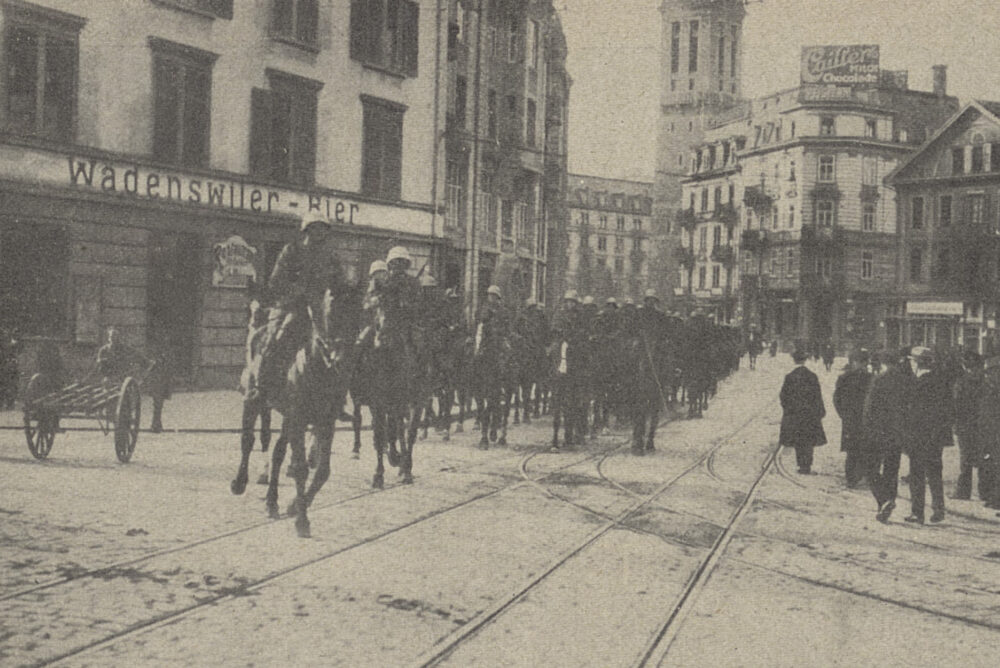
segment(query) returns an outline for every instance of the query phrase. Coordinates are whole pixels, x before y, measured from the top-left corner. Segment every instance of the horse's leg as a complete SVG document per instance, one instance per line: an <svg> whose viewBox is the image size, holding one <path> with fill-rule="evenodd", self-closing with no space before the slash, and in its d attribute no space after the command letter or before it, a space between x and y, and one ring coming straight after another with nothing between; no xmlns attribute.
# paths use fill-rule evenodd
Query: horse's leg
<svg viewBox="0 0 1000 668"><path fill-rule="evenodd" d="M256 419L256 411L251 401L244 400L242 406L241 445L241 458L236 476L231 482L231 492L236 495L240 495L244 493L249 477L248 471L250 454L253 448L254 440L254 426Z"/></svg>
<svg viewBox="0 0 1000 668"><path fill-rule="evenodd" d="M454 389L449 385L442 393L439 398L439 422L442 432L442 438L445 442L450 440L451 424L451 410L453 401Z"/></svg>
<svg viewBox="0 0 1000 668"><path fill-rule="evenodd" d="M266 496L266 507L270 517L276 519L280 517L280 513L278 507L278 480L281 466L284 459L288 441L286 433L286 429L283 424L282 432L275 444L272 454L272 459L268 490Z"/></svg>
<svg viewBox="0 0 1000 668"><path fill-rule="evenodd" d="M414 446L416 440L417 424L417 420L420 416L421 408L418 406L410 409L411 418L409 432L403 448L400 470L403 484L411 484L413 481L412 468L412 457Z"/></svg>
<svg viewBox="0 0 1000 668"><path fill-rule="evenodd" d="M477 393L476 400L476 408L477 422L481 432L481 436L479 446L485 450L489 447L488 427L489 416L487 402L483 395L486 393Z"/></svg>
<svg viewBox="0 0 1000 668"><path fill-rule="evenodd" d="M635 455L643 455L643 442L645 430L646 411L638 406L632 406L633 413L632 418L633 422L632 443L632 453Z"/></svg>
<svg viewBox="0 0 1000 668"><path fill-rule="evenodd" d="M360 458L361 442L361 429L362 425L361 404L356 402L355 401L353 408L353 414L352 423L354 438L354 442L352 452L352 456L355 460Z"/></svg>
<svg viewBox="0 0 1000 668"><path fill-rule="evenodd" d="M655 436L659 420L659 411L660 413L659 403L654 401L649 412L649 418L646 443L645 448L645 452L651 452L655 449L654 444Z"/></svg>
<svg viewBox="0 0 1000 668"><path fill-rule="evenodd" d="M310 530L309 521L306 514L306 483L309 473L309 467L306 460L305 437L305 424L296 424L292 436L288 439L291 450L291 459L290 468L294 473L294 478L296 489L296 496L287 509L288 516L296 516L296 529L299 536L305 538L310 536ZM315 441L312 447L316 447Z"/></svg>
<svg viewBox="0 0 1000 668"><path fill-rule="evenodd" d="M271 423L271 409L267 407L262 400L258 400L258 405L255 409L260 420L260 434L261 452L265 454L269 450L272 436ZM265 456L264 461L263 470L258 478L257 483L261 485L268 485L271 458Z"/></svg>
<svg viewBox="0 0 1000 668"><path fill-rule="evenodd" d="M318 453L318 460L317 467L309 487L304 497L304 501L300 506L299 510L303 515L305 510L312 502L315 496L322 487L329 477L331 468L330 464L331 458L332 442L336 425L333 421L337 416L333 416L330 422L314 427L313 431L315 436Z"/></svg>
<svg viewBox="0 0 1000 668"><path fill-rule="evenodd" d="M372 417L373 437L373 444L376 452L377 462L376 470L373 479L372 487L380 489L384 487L384 470L383 457L385 449L386 437L386 431L384 421L385 416L381 408L371 405L370 409Z"/></svg>
<svg viewBox="0 0 1000 668"><path fill-rule="evenodd" d="M510 410L510 406L516 399L517 391L515 388L513 396L506 392L506 394L512 398L505 403L501 408L500 425L500 433L497 443L502 446L507 445L507 437L508 422Z"/></svg>

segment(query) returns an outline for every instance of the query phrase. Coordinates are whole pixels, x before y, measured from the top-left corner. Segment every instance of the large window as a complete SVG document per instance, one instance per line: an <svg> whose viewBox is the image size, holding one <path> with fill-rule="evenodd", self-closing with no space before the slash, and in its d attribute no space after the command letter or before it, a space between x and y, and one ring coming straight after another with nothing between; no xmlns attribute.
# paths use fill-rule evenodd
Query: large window
<svg viewBox="0 0 1000 668"><path fill-rule="evenodd" d="M409 0L351 0L351 34L350 53L352 58L368 65L402 76L416 77L418 72L419 28L419 3Z"/></svg>
<svg viewBox="0 0 1000 668"><path fill-rule="evenodd" d="M4 14L4 43L3 92L6 99L3 129L14 134L40 137L61 142L72 142L75 138L75 119L77 99L78 36L85 20L55 10L30 8L24 5L4 2L3 6Z"/></svg>
<svg viewBox="0 0 1000 668"><path fill-rule="evenodd" d="M721 287L721 267L718 265L713 265L712 267L711 288L717 288Z"/></svg>
<svg viewBox="0 0 1000 668"><path fill-rule="evenodd" d="M916 283L920 282L922 279L922 250L918 248L911 249L910 258L910 281Z"/></svg>
<svg viewBox="0 0 1000 668"><path fill-rule="evenodd" d="M273 0L271 35L276 39L288 41L305 46L313 47L317 44L318 0Z"/></svg>
<svg viewBox="0 0 1000 668"><path fill-rule="evenodd" d="M977 193L968 196L968 223L971 225L981 225L984 221L985 199L985 194Z"/></svg>
<svg viewBox="0 0 1000 668"><path fill-rule="evenodd" d="M680 54L680 42L681 24L678 22L673 22L671 28L671 73L675 74L679 72Z"/></svg>
<svg viewBox="0 0 1000 668"><path fill-rule="evenodd" d="M952 222L952 204L953 200L951 195L941 195L939 202L940 207L939 222L940 226L950 226Z"/></svg>
<svg viewBox="0 0 1000 668"><path fill-rule="evenodd" d="M529 99L526 102L525 126L526 130L526 144L530 147L536 147L536 101Z"/></svg>
<svg viewBox="0 0 1000 668"><path fill-rule="evenodd" d="M835 157L831 155L819 156L818 169L818 182L831 183L835 182Z"/></svg>
<svg viewBox="0 0 1000 668"><path fill-rule="evenodd" d="M271 89L253 89L251 100L250 174L275 181L309 186L314 181L316 152L317 98L323 83L269 69L267 73Z"/></svg>
<svg viewBox="0 0 1000 668"><path fill-rule="evenodd" d="M863 203L862 218L862 230L865 231L870 232L875 230L876 208L876 204L869 202Z"/></svg>
<svg viewBox="0 0 1000 668"><path fill-rule="evenodd" d="M916 230L924 228L924 212L925 206L923 197L915 197L912 199L911 212L911 228Z"/></svg>
<svg viewBox="0 0 1000 668"><path fill-rule="evenodd" d="M697 72L698 66L698 39L699 21L691 21L689 27L690 31L689 36L689 59L688 57L689 72Z"/></svg>
<svg viewBox="0 0 1000 668"><path fill-rule="evenodd" d="M54 226L0 222L0 328L17 329L22 335L43 336L65 336L67 325L67 313L66 304L69 257L69 241L65 230Z"/></svg>
<svg viewBox="0 0 1000 668"><path fill-rule="evenodd" d="M153 158L163 162L186 166L205 166L209 163L212 67L217 55L156 38L150 38L149 43L153 53Z"/></svg>
<svg viewBox="0 0 1000 668"><path fill-rule="evenodd" d="M835 117L831 116L822 116L820 119L820 130L819 134L822 136L832 136L836 134L835 127Z"/></svg>
<svg viewBox="0 0 1000 668"><path fill-rule="evenodd" d="M873 253L869 251L862 251L861 274L861 278L866 280L873 279Z"/></svg>
<svg viewBox="0 0 1000 668"><path fill-rule="evenodd" d="M401 189L403 119L405 107L396 103L362 95L363 111L362 154L362 179L361 188L363 193L385 199L401 199Z"/></svg>
<svg viewBox="0 0 1000 668"><path fill-rule="evenodd" d="M821 200L816 202L816 225L823 227L831 227L834 223L834 202L830 200Z"/></svg>
<svg viewBox="0 0 1000 668"><path fill-rule="evenodd" d="M951 153L952 155L952 174L960 174L964 173L965 163L965 152L964 147L957 147L952 149Z"/></svg>

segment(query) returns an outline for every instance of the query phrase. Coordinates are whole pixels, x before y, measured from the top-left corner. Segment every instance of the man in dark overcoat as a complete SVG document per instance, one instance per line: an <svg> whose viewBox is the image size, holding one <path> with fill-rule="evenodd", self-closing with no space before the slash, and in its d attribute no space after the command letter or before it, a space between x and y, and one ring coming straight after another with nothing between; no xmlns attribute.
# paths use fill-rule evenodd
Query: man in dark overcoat
<svg viewBox="0 0 1000 668"><path fill-rule="evenodd" d="M874 461L871 448L865 438L863 423L864 404L871 380L871 375L867 367L869 359L867 351L862 350L852 354L849 360L849 368L838 378L833 397L834 406L842 421L841 442L841 451L846 453L845 466L846 485L850 488L858 487L863 477L871 480Z"/></svg>
<svg viewBox="0 0 1000 668"><path fill-rule="evenodd" d="M786 375L780 394L780 400L783 411L779 440L781 446L795 448L799 474L812 474L813 448L821 446L827 442L821 419L825 416L825 408L818 379L814 373L804 366L809 354L801 350L796 350L792 356L797 368Z"/></svg>
<svg viewBox="0 0 1000 668"><path fill-rule="evenodd" d="M918 347L911 350L911 359L916 367L914 371L916 377L911 405L911 416L908 422L909 433L904 448L910 459L909 483L911 496L911 515L906 518L908 522L923 523L925 508L925 487L930 487L932 499L932 509L931 522L939 522L945 518L945 507L942 476L942 454L943 448L953 445L952 427L954 423L954 411L952 389L954 380L941 365L935 364L934 354L929 348Z"/></svg>
<svg viewBox="0 0 1000 668"><path fill-rule="evenodd" d="M898 487L901 455L907 436L907 429L914 378L908 359L908 350L903 350L894 356L886 355L884 360L888 366L886 372L874 375L864 406L863 429L873 451L875 459L869 484L878 508L876 518L881 522L886 523L894 510Z"/></svg>
<svg viewBox="0 0 1000 668"><path fill-rule="evenodd" d="M960 469L954 499L971 500L973 484L973 471L978 469L979 495L983 499L983 480L980 465L982 455L978 442L977 424L979 408L979 400L983 387L983 359L974 351L966 351L963 355L961 374L955 384L955 431L960 452Z"/></svg>
<svg viewBox="0 0 1000 668"><path fill-rule="evenodd" d="M988 356L978 405L977 436L982 455L980 463L981 488L980 493L987 506L996 509L1000 509L1000 354Z"/></svg>

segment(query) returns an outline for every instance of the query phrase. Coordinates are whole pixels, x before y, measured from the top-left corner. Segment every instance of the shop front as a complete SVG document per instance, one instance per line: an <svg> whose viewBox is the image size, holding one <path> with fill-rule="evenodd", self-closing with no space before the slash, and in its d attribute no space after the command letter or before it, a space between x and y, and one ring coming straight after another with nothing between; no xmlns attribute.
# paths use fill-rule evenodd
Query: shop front
<svg viewBox="0 0 1000 668"><path fill-rule="evenodd" d="M987 342L996 330L995 312L984 304L958 301L930 300L916 299L898 303L890 316L889 345L912 346L925 346L935 348L961 348L983 353Z"/></svg>
<svg viewBox="0 0 1000 668"><path fill-rule="evenodd" d="M17 330L26 344L22 363L25 379L36 366L35 356L43 341L55 342L72 377L88 372L108 326L117 328L127 344L145 352L160 346L168 353L180 382L194 388L235 388L244 358L248 302L267 278L283 245L296 237L299 217L307 211L320 211L332 221L338 242L338 255L350 280L361 287L370 262L398 243L409 248L417 268L442 257L432 236L432 207L418 204L391 204L324 189L297 190L292 187L250 182L242 175L207 170L187 171L99 153L68 154L27 145L0 144L0 327Z"/></svg>

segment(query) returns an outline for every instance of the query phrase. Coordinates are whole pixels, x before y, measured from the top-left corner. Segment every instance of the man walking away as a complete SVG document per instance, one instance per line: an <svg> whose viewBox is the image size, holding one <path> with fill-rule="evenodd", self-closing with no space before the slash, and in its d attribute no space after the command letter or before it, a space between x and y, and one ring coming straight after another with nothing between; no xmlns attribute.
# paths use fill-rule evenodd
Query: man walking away
<svg viewBox="0 0 1000 668"><path fill-rule="evenodd" d="M841 450L846 453L845 466L846 483L849 489L859 485L863 477L871 478L874 459L870 445L864 437L863 420L864 404L871 380L871 375L867 368L869 357L867 351L861 350L851 355L848 370L838 378L833 398L835 408L842 421Z"/></svg>
<svg viewBox="0 0 1000 668"><path fill-rule="evenodd" d="M963 370L955 385L955 430L960 451L960 471L954 498L960 500L971 500L973 471L978 468L979 496L985 501L982 470L979 466L983 455L979 444L977 424L979 409L979 399L983 390L983 360L975 351L966 351L963 355Z"/></svg>
<svg viewBox="0 0 1000 668"><path fill-rule="evenodd" d="M875 457L870 485L878 507L876 520L886 523L895 507L901 454L906 437L910 398L914 380L907 356L910 351L903 349L897 356L884 358L888 366L886 372L874 376L865 402L863 418L863 430Z"/></svg>
<svg viewBox="0 0 1000 668"><path fill-rule="evenodd" d="M935 363L933 352L927 348L919 347L912 350L910 358L915 367L915 379L911 416L908 424L910 431L906 442L910 463L909 485L911 494L912 513L905 521L923 524L924 520L925 500L925 487L930 486L932 500L931 523L944 520L945 510L942 476L942 449L953 444L952 428L953 414L952 379L941 366Z"/></svg>
<svg viewBox="0 0 1000 668"><path fill-rule="evenodd" d="M152 352L150 356L153 362L143 386L151 398L153 410L150 428L153 433L159 433L163 432L162 419L162 413L164 402L171 397L172 373L171 369L172 363L172 357L169 352L167 342L156 336L152 343Z"/></svg>
<svg viewBox="0 0 1000 668"><path fill-rule="evenodd" d="M801 350L796 350L792 356L797 367L786 376L780 394L780 400L783 411L779 440L779 445L795 448L799 474L812 474L813 448L827 443L821 420L825 415L825 409L818 379L814 373L804 366L809 354Z"/></svg>

